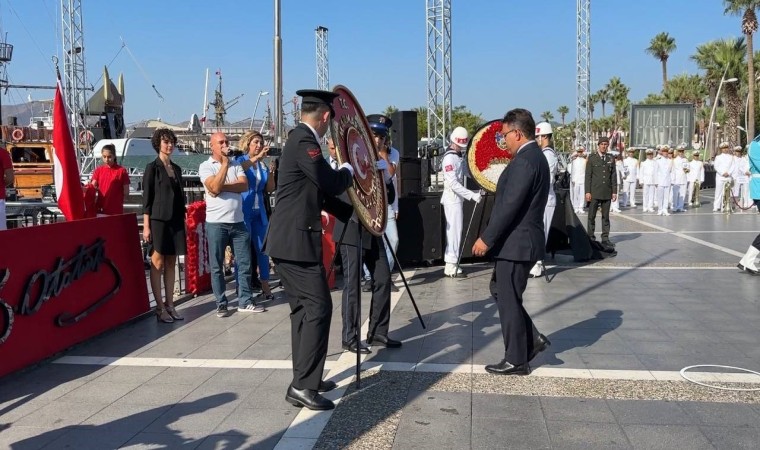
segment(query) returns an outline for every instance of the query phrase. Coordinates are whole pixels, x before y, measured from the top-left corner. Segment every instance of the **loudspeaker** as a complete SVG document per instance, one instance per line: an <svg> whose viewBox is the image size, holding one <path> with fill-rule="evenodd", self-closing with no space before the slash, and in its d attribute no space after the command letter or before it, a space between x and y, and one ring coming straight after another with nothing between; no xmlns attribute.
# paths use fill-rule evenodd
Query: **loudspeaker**
<svg viewBox="0 0 760 450"><path fill-rule="evenodd" d="M398 225L399 239L399 244L397 256L402 265L406 263L439 260L443 258L444 245L443 232L445 228L443 221L442 205L440 203L440 193L435 193L399 199L399 221Z"/></svg>
<svg viewBox="0 0 760 450"><path fill-rule="evenodd" d="M392 123L391 132L392 146L398 149L401 158L418 158L418 140L417 115L417 111L396 111L391 116Z"/></svg>
<svg viewBox="0 0 760 450"><path fill-rule="evenodd" d="M422 193L421 174L421 169L422 161L417 158L406 158L402 157L400 160L398 173L399 187L399 197L404 197L410 195L417 195Z"/></svg>

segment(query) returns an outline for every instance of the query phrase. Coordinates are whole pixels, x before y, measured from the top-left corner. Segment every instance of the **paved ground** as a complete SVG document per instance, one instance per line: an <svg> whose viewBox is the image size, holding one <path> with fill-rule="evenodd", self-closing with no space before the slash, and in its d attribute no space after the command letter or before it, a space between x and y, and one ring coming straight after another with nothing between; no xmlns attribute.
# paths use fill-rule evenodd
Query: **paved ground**
<svg viewBox="0 0 760 450"><path fill-rule="evenodd" d="M576 264L558 256L550 271L550 281L530 280L525 301L539 328L554 344L534 362L532 376L516 378L487 375L482 365L500 360L504 350L495 305L488 300L489 265L465 265L468 279L443 279L441 267L406 269L412 291L428 328L422 330L405 289L393 294L392 336L405 341L402 350L375 349L364 361L360 389L354 379L355 354L340 353L340 292L333 293L335 308L326 377L339 382L339 388L329 395L340 403L334 412L313 413L292 407L282 399L290 379L289 307L279 294L265 314L215 317L209 296L189 300L180 309L188 320L167 325L148 317L77 347L44 364L0 380L0 448L35 448L340 448L758 448L760 440L760 392L718 390L684 381L678 371L689 365L718 364L760 371L760 308L756 291L760 278L739 273L734 266L760 228L760 214L713 214L710 207L665 217L626 211L613 217L613 241L617 243L618 257L590 264ZM722 387L760 389L760 376L723 369L700 369L695 380Z"/></svg>

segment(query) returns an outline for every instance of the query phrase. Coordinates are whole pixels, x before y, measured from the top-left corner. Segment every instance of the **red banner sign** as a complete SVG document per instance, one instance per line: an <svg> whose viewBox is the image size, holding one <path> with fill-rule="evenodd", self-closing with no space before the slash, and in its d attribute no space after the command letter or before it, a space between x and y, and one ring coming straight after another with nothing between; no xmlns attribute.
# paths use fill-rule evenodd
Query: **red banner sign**
<svg viewBox="0 0 760 450"><path fill-rule="evenodd" d="M195 295L210 290L211 286L210 265L205 223L206 213L206 203L203 201L197 201L187 206L186 211L186 235L187 253L185 260L186 291Z"/></svg>
<svg viewBox="0 0 760 450"><path fill-rule="evenodd" d="M0 231L0 345L0 376L30 365L98 334L115 327L147 311L149 302L135 214L127 214Z"/></svg>

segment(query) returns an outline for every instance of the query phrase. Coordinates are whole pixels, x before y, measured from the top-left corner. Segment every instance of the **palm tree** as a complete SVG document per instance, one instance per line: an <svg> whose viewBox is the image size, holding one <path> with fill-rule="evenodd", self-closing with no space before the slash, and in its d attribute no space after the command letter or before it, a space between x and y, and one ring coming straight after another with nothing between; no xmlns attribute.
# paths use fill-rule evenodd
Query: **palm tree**
<svg viewBox="0 0 760 450"><path fill-rule="evenodd" d="M707 87L702 78L698 75L681 74L674 77L669 80L668 85L664 93L665 98L670 102L675 103L689 103L694 105L697 109L703 106L708 95Z"/></svg>
<svg viewBox="0 0 760 450"><path fill-rule="evenodd" d="M596 99L596 102L600 102L602 106L602 117L606 116L605 115L605 105L609 99L610 97L610 93L606 88L602 88L594 94Z"/></svg>
<svg viewBox="0 0 760 450"><path fill-rule="evenodd" d="M748 94L747 99L748 105L752 105L752 114L748 115L746 126L748 140L754 139L754 95L755 85L754 64L753 35L758 29L758 20L755 11L760 8L760 0L724 0L725 10L724 14L742 15L742 32L744 33L747 45L746 46L748 81Z"/></svg>
<svg viewBox="0 0 760 450"><path fill-rule="evenodd" d="M709 86L719 86L724 74L726 79L735 78L743 79L746 77L745 64L746 46L743 37L736 39L726 39L709 42L698 47L696 53L691 57L705 73L705 80ZM737 145L739 141L738 131L736 127L739 123L739 118L742 113L743 103L739 94L739 83L723 83L722 91L724 96L726 112L726 119L725 136L730 145Z"/></svg>
<svg viewBox="0 0 760 450"><path fill-rule="evenodd" d="M647 53L660 60L662 65L663 91L665 91L668 82L667 73L667 61L669 57L676 49L675 38L669 36L668 32L661 32L654 37L650 42L650 46L646 50Z"/></svg>
<svg viewBox="0 0 760 450"><path fill-rule="evenodd" d="M565 126L565 120L566 116L569 112L569 107L564 105L563 105L559 107L558 107L557 111L560 115L563 127Z"/></svg>
<svg viewBox="0 0 760 450"><path fill-rule="evenodd" d="M554 118L553 114L549 111L543 111L545 112L541 113L541 117L545 122L549 122L554 119Z"/></svg>

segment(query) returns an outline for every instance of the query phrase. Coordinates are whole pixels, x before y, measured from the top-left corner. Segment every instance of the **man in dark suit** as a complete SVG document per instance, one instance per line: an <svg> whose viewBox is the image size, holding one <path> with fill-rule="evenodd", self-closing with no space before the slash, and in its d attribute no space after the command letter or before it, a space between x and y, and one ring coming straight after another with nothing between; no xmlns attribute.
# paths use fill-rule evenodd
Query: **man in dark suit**
<svg viewBox="0 0 760 450"><path fill-rule="evenodd" d="M500 176L497 184L495 200L488 225L471 250L475 256L483 256L490 250L496 261L490 284L491 294L498 308L505 347L505 356L502 362L484 367L490 373L508 375L526 375L530 373L529 361L550 345L548 339L536 330L530 317L523 306L523 293L527 285L530 270L536 262L544 258L545 244L543 216L548 197L550 172L547 161L535 140L535 122L530 112L524 109L513 109L504 115L501 134L513 158Z"/></svg>
<svg viewBox="0 0 760 450"><path fill-rule="evenodd" d="M368 344L390 348L402 347L402 342L389 338L388 334L389 328L391 304L390 298L391 286L390 266L387 257L385 242L382 237L375 236L365 229L361 229L362 260L367 267L373 281L370 285L372 294L369 318ZM333 236L344 236L340 250L345 282L342 297L342 348L350 352L366 354L371 352L368 348L363 346L357 336L357 309L361 293L358 285L361 275L362 269L358 263L358 254L357 249L361 224L355 214L347 222L337 218ZM380 175L384 178L389 204L394 203L395 191L387 160L380 158L377 163ZM375 122L374 127L371 122L371 132L376 147L380 148L384 143L389 130L384 123ZM349 202L347 194L341 194L340 199L347 203ZM343 235L343 227L347 228ZM390 215L390 210L386 209Z"/></svg>
<svg viewBox="0 0 760 450"><path fill-rule="evenodd" d="M326 132L334 112L331 105L337 94L327 91L301 90L296 93L302 97L301 122L289 135L279 161L275 209L272 215L264 244L264 253L272 257L283 284L291 309L293 380L286 394L286 400L291 404L315 410L334 409L334 403L318 394L335 388L335 383L322 381L332 310L332 302L322 259L322 236L321 213L323 209L339 217L347 218L352 212L352 208L343 206L334 199L351 185L353 178L353 168L347 162L334 171L323 157L319 141Z"/></svg>
<svg viewBox="0 0 760 450"><path fill-rule="evenodd" d="M609 239L610 225L609 217L611 202L617 199L617 178L614 158L606 153L609 147L609 138L603 136L598 139L598 151L589 155L585 175L585 200L590 203L587 225L587 233L591 239L595 241L595 219L597 211L601 207L602 219L602 244L610 247L614 246Z"/></svg>

